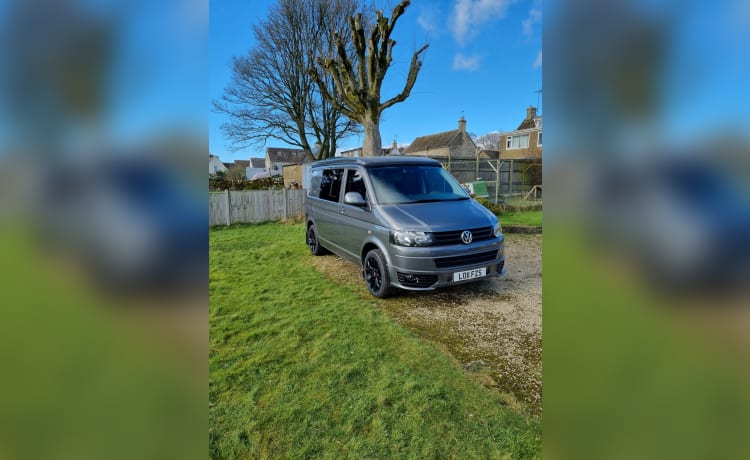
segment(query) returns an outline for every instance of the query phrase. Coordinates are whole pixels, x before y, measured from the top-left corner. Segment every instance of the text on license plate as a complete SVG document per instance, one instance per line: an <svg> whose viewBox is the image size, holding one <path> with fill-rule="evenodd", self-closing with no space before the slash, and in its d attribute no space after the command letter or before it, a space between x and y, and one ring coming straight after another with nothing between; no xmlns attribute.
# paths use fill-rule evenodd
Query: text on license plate
<svg viewBox="0 0 750 460"><path fill-rule="evenodd" d="M482 268L470 270L459 272L455 272L453 276L453 282L469 280L476 278L484 277L486 274L486 267L482 267Z"/></svg>

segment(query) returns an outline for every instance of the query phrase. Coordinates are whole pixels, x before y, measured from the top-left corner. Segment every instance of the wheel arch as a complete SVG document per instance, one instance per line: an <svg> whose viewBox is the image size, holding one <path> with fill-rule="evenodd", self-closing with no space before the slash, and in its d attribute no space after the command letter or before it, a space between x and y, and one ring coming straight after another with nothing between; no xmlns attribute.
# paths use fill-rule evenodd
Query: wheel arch
<svg viewBox="0 0 750 460"><path fill-rule="evenodd" d="M367 253L374 249L380 250L384 257L387 264L390 266L392 265L390 255L382 243L382 242L375 238L369 238L364 243L360 252L360 264L364 266L364 261Z"/></svg>

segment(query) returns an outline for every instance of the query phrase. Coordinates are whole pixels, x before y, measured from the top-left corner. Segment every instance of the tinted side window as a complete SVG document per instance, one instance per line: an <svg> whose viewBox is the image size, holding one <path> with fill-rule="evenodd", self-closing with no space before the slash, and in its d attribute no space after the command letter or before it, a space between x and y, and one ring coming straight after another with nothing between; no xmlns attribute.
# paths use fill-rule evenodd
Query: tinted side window
<svg viewBox="0 0 750 460"><path fill-rule="evenodd" d="M311 175L311 182L309 191L308 196L320 197L322 174L322 170L318 169L313 169Z"/></svg>
<svg viewBox="0 0 750 460"><path fill-rule="evenodd" d="M344 169L324 169L322 173L319 198L334 202L338 202L340 193Z"/></svg>
<svg viewBox="0 0 750 460"><path fill-rule="evenodd" d="M362 174L359 170L349 169L346 182L345 193L352 192L357 192L367 201L368 198L366 186Z"/></svg>

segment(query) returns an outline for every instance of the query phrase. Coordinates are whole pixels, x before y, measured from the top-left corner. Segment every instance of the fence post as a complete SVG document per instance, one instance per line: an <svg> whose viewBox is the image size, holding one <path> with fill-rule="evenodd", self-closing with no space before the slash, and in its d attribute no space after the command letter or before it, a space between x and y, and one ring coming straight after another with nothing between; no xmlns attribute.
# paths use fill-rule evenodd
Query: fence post
<svg viewBox="0 0 750 460"><path fill-rule="evenodd" d="M226 220L226 224L227 226L231 226L231 202L230 198L229 191L228 189L225 189L226 205L227 213Z"/></svg>
<svg viewBox="0 0 750 460"><path fill-rule="evenodd" d="M273 209L274 211L273 202L273 189L267 189L265 192L267 199L268 212L268 216L265 218L268 220L273 220Z"/></svg>
<svg viewBox="0 0 750 460"><path fill-rule="evenodd" d="M496 177L495 198L495 204L498 204L499 200L500 178L500 171L501 163L500 165L500 161L499 157L496 161L497 168L496 169Z"/></svg>
<svg viewBox="0 0 750 460"><path fill-rule="evenodd" d="M287 190L284 186L283 190L284 208L284 221L288 220L288 203Z"/></svg>

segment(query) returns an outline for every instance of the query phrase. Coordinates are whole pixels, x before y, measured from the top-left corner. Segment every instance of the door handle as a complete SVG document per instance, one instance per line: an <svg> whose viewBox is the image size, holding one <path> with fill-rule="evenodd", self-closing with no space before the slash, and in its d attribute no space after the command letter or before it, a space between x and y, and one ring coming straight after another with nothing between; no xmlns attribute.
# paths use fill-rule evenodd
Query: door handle
<svg viewBox="0 0 750 460"><path fill-rule="evenodd" d="M343 215L344 213L345 215L345 211L344 209L340 209L339 213Z"/></svg>

